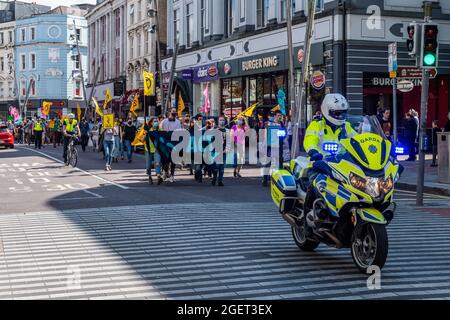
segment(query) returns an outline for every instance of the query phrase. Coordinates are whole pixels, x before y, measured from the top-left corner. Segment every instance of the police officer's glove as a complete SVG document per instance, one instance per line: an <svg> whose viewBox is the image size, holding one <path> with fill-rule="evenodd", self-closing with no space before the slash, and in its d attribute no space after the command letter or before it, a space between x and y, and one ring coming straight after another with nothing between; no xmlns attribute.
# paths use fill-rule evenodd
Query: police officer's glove
<svg viewBox="0 0 450 320"><path fill-rule="evenodd" d="M316 150L311 150L308 154L310 158L310 160L314 162L315 161L319 161L323 160L323 155L321 154Z"/></svg>

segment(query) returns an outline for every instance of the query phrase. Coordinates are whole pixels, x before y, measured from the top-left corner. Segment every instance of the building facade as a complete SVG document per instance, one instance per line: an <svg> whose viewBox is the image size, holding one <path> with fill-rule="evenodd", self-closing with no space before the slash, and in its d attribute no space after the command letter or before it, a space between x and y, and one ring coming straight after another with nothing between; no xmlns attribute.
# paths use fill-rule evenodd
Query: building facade
<svg viewBox="0 0 450 320"><path fill-rule="evenodd" d="M127 48L128 52L127 59L127 96L139 92L141 93L141 108L143 103L142 93L143 89L143 70L155 73L158 69L157 32L154 26L159 26L159 32L161 48L165 49L166 37L166 23L167 1L163 0L152 1L146 0L127 0ZM149 17L147 13L149 9L158 10L156 17ZM156 106L156 100L151 104ZM152 108L151 113L155 112Z"/></svg>
<svg viewBox="0 0 450 320"><path fill-rule="evenodd" d="M93 96L101 104L105 99L108 88L113 96L113 108L116 113L120 113L122 108L127 102L125 98L127 67L127 0L99 0L94 8L85 16L87 20L89 33L89 57L88 80L87 91L88 97Z"/></svg>
<svg viewBox="0 0 450 320"><path fill-rule="evenodd" d="M9 105L13 105L16 98L15 85L15 68L14 43L15 21L0 23L0 105L2 105L1 109L8 110Z"/></svg>
<svg viewBox="0 0 450 320"><path fill-rule="evenodd" d="M192 113L198 112L203 104L205 91L209 96L212 115L224 114L232 117L254 103L271 106L278 105L280 97L284 97L287 105L291 98L289 88L286 19L286 0L255 0L251 1L229 0L220 3L209 0L180 0L168 2L168 13L167 18L169 54L163 60L164 80L168 81L177 42L178 52L173 96L183 95L184 100L189 94L186 82L192 85ZM392 109L392 87L388 80L388 45L394 42L398 44L399 66L410 66L414 64L407 54L406 45L406 28L412 21L423 21L422 0L408 1L408 7L404 6L405 1L393 0L325 0L318 2L314 36L312 41L310 85L308 89L308 112L309 118L319 107L323 96L328 92L340 92L347 96L354 114L374 114L379 106ZM440 62L437 78L431 81L428 119L445 121L450 104L448 98L450 67L450 3L446 1L437 1L433 10L433 21L440 23ZM298 76L303 58L303 49L306 25L306 0L293 0L293 20L294 66ZM413 80L416 85L412 92L399 94L398 111L399 119L403 119L405 112L412 108L420 111L420 81Z"/></svg>
<svg viewBox="0 0 450 320"><path fill-rule="evenodd" d="M51 111L60 114L64 114L75 110L78 104L82 109L85 105L82 86L81 65L85 71L87 67L87 49L88 41L87 24L85 18L80 15L72 15L62 14L54 12L38 15L16 21L15 48L15 72L18 85L18 99L23 103L29 89L29 100L26 108L30 114L38 113L44 101L49 101L53 103ZM81 55L81 62L77 57L76 39L77 39Z"/></svg>
<svg viewBox="0 0 450 320"><path fill-rule="evenodd" d="M34 14L44 13L49 11L51 8L47 6L39 5L35 3L26 3L18 1L0 1L0 118L7 118L9 107L12 106L18 106L16 91L17 82L15 76L15 58L14 54L15 32L15 20L28 17Z"/></svg>

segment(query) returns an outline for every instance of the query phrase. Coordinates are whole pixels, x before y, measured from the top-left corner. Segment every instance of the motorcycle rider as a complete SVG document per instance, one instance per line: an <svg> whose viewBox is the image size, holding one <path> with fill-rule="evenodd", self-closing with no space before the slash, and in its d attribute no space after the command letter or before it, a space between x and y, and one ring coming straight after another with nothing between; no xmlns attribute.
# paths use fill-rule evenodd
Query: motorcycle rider
<svg viewBox="0 0 450 320"><path fill-rule="evenodd" d="M321 112L322 116L312 121L306 131L304 142L304 147L309 157L311 162L320 161L325 157L346 152L339 141L345 139L354 137L357 133L352 127L350 123L346 121L349 107L347 99L340 94L327 94L324 99L321 106ZM319 173L318 171L311 167L307 172L309 183L305 204L305 207L311 208L315 197L314 189L310 186ZM327 144L334 144L334 151L326 148Z"/></svg>
<svg viewBox="0 0 450 320"><path fill-rule="evenodd" d="M342 153L345 152L339 142L340 140L354 137L357 133L352 127L350 123L346 121L349 104L345 97L340 94L327 94L322 102L321 109L322 117L318 118L311 123L307 129L304 141L304 147L311 161L319 161L328 156L338 153ZM335 143L339 146L337 152L333 152L324 148L326 143Z"/></svg>
<svg viewBox="0 0 450 320"><path fill-rule="evenodd" d="M71 113L71 114L68 115L68 119L65 119L63 123L63 154L63 158L66 163L67 159L67 151L71 136L75 134L76 134L79 139L81 136L80 129L77 120L75 120L75 115Z"/></svg>

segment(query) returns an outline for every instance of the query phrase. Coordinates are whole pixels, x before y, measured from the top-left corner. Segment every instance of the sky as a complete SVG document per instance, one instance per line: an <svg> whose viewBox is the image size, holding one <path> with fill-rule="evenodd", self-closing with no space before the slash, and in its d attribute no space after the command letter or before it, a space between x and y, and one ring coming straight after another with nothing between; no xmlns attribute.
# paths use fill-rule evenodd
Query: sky
<svg viewBox="0 0 450 320"><path fill-rule="evenodd" d="M63 4L63 5L68 6L76 4L84 3L95 4L97 0L62 0L64 1L58 0L21 0L19 1L30 3L35 2L39 4L50 6L53 8Z"/></svg>

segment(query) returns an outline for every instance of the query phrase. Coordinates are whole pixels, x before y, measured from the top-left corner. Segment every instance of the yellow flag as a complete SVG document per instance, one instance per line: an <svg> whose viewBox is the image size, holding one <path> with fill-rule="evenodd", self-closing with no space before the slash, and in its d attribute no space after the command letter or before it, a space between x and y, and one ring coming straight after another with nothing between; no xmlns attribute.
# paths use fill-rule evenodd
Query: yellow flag
<svg viewBox="0 0 450 320"><path fill-rule="evenodd" d="M155 88L154 77L153 73L148 73L150 72L143 71L144 87L144 95L147 96L154 96L155 94Z"/></svg>
<svg viewBox="0 0 450 320"><path fill-rule="evenodd" d="M50 110L52 103L50 102L44 101L43 104L42 110L42 114L48 116L50 112Z"/></svg>
<svg viewBox="0 0 450 320"><path fill-rule="evenodd" d="M281 111L280 105L278 105L271 110L272 112Z"/></svg>
<svg viewBox="0 0 450 320"><path fill-rule="evenodd" d="M238 119L244 117L251 117L253 115L254 111L258 105L257 103L255 104L254 104L248 108L244 110L244 111L237 115L235 119Z"/></svg>
<svg viewBox="0 0 450 320"><path fill-rule="evenodd" d="M137 93L134 97L132 104L130 108L130 112L134 114L137 117L138 116L136 112L139 108L139 96Z"/></svg>
<svg viewBox="0 0 450 320"><path fill-rule="evenodd" d="M114 127L114 115L112 114L105 114L103 118L103 128L106 129L113 129Z"/></svg>
<svg viewBox="0 0 450 320"><path fill-rule="evenodd" d="M102 117L103 117L103 114L98 104L98 103L95 98L92 98L92 102L94 103L95 109L96 114L97 114Z"/></svg>
<svg viewBox="0 0 450 320"><path fill-rule="evenodd" d="M185 104L183 99L181 95L182 94L179 94L178 105L178 115L181 119L182 116L182 112L185 110Z"/></svg>
<svg viewBox="0 0 450 320"><path fill-rule="evenodd" d="M103 108L106 109L108 104L112 101L112 98L111 93L108 87L106 94Z"/></svg>
<svg viewBox="0 0 450 320"><path fill-rule="evenodd" d="M137 134L134 141L132 142L132 146L143 146L145 143L145 130L143 125L142 127Z"/></svg>
<svg viewBox="0 0 450 320"><path fill-rule="evenodd" d="M77 105L77 114L78 122L82 121L81 120L81 115L82 111L81 113L81 108L78 102Z"/></svg>

